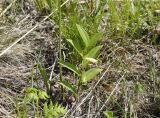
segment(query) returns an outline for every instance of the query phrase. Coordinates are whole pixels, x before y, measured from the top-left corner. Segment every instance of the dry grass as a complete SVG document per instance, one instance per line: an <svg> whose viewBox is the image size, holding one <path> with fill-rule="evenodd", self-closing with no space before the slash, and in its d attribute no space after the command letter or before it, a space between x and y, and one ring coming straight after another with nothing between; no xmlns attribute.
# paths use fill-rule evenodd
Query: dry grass
<svg viewBox="0 0 160 118"><path fill-rule="evenodd" d="M53 24L47 21L46 22L41 24L37 27L35 31L33 31L22 40L12 47L12 49L7 51L5 54L0 57L0 90L1 94L0 103L0 117L16 117L14 114L15 107L12 101L15 103L16 97L16 95L20 95L23 96L24 88L30 85L30 81L32 66L33 68L34 64L38 58L43 60L47 67L51 66L51 65L53 61L53 54L55 50L55 48L56 42L52 36L52 31L51 33L50 29L54 30ZM31 13L27 15L20 12L20 14L15 17L19 17L18 21L14 22L16 23L11 23L7 21L4 22L6 23L1 24L0 31L0 53L4 50L9 46L15 41L26 33L32 28L34 24L38 23L38 21L34 18L37 18L31 14L33 13ZM12 12L12 10L10 11L6 11L8 12ZM8 17L10 16L6 16L6 18ZM14 18L13 21L15 20Z"/></svg>

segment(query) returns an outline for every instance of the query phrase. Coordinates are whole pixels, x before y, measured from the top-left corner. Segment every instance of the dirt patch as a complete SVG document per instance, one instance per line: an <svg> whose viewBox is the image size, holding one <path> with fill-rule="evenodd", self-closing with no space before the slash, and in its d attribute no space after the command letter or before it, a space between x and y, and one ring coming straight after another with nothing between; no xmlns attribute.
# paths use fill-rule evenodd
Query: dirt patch
<svg viewBox="0 0 160 118"><path fill-rule="evenodd" d="M45 21L47 22L41 24L37 27L35 31L32 32L28 35L21 41L14 46L2 56L0 58L0 102L0 116L11 116L15 117L11 111L13 111L13 104L12 100L15 101L17 95L19 94L23 96L24 89L26 86L30 86L31 76L31 71L37 60L39 60L43 63L45 64L46 68L50 67L55 60L56 56L54 56L56 53L57 43L54 32L55 28L54 27L54 23L49 21ZM42 19L43 17L36 16L38 17L33 18L32 12L31 14L26 14L22 12L17 12L20 14L16 15L13 15L14 19L11 20L15 22L13 23L8 21L7 20L5 24L1 24L0 31L0 52L1 52L26 33L37 23L38 23L37 19ZM32 8L32 3L30 6L30 3L28 7ZM10 16L6 16L5 20L6 19ZM13 13L10 10L6 12L10 12Z"/></svg>

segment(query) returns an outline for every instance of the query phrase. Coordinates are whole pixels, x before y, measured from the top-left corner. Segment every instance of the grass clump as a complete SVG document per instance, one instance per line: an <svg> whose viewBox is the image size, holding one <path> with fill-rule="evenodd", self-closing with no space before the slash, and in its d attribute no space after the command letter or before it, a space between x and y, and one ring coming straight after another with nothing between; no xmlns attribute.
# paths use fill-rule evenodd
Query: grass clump
<svg viewBox="0 0 160 118"><path fill-rule="evenodd" d="M156 9L157 9L160 7L160 3L155 1L146 1L148 0L141 1L137 0L131 1L127 0L116 2L118 1L114 1L110 0L107 2L108 8L108 10L106 14L106 29L110 29L107 31L108 36L113 39L120 39L123 41L130 37L131 38L134 40L135 39L141 38L145 35L146 35L153 30L155 29L153 29L157 24L158 21L159 23L159 14L158 17L155 13Z"/></svg>

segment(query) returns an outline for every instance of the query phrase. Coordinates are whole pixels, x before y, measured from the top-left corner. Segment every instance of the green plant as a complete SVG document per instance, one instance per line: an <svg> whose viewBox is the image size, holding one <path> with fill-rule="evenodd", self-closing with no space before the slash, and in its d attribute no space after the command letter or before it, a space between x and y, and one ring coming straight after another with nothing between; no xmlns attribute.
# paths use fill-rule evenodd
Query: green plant
<svg viewBox="0 0 160 118"><path fill-rule="evenodd" d="M76 95L77 95L80 87L85 84L93 78L99 73L103 70L99 68L89 68L89 63L97 64L97 57L99 54L99 52L103 45L97 46L96 45L99 40L99 38L98 38L100 34L96 34L97 36L89 36L88 34L80 25L76 24L77 29L81 38L77 40L73 39L66 39L70 44L74 48L78 55L76 56L80 56L81 63L78 65L77 63L76 65L69 62L59 61L59 62L62 66L67 68L76 74L79 80L78 81L77 86L73 85L70 83L64 80L59 82L59 83L72 92ZM78 67L76 66L77 64L78 66Z"/></svg>
<svg viewBox="0 0 160 118"><path fill-rule="evenodd" d="M40 108L39 104L40 100L45 100L49 98L49 97L46 92L36 88L32 87L27 87L25 90L25 96L21 104L18 104L16 101L16 107L15 105L17 113L17 118L25 118L29 116L30 114L30 110L32 109L34 114L33 115L38 118L40 117L40 112L39 108Z"/></svg>
<svg viewBox="0 0 160 118"><path fill-rule="evenodd" d="M39 0L35 0L37 3L42 4L43 4L43 7L47 7L47 5L50 11L50 12L55 11L57 8L58 12L56 12L52 18L59 26L59 31L58 35L59 43L59 58L60 62L62 61L61 46L62 32L65 39L69 39L66 41L68 41L71 39L80 39L79 33L77 30L76 24L78 23L84 27L84 25L86 29L84 29L89 31L88 34L92 36L89 43L89 47L92 48L92 44L94 46L98 41L95 40L98 39L102 39L103 34L98 32L98 28L100 25L101 20L103 15L104 15L101 10L100 6L96 7L95 8L95 4L92 0L89 2L85 2L85 4L80 4L77 0L73 1L69 1L66 5L64 5L62 9L60 5L62 0L54 0L56 1L50 0L42 0L45 2L41 3L38 2L40 2ZM74 40L75 43L79 43L80 41L80 45L77 48L86 46L84 45L83 45L82 41ZM94 61L96 61L95 60L88 58L86 58L86 61L83 61L83 66L87 65L87 60ZM79 57L75 54L71 55L74 56L73 59L74 63ZM61 74L62 76L62 69L60 64L60 80L62 80ZM71 49L72 50L69 45L67 48L69 48L71 53ZM62 20L62 19L66 19L67 20ZM77 46L76 44L75 46ZM97 48L99 48L98 46ZM79 59L78 61L80 61ZM91 10L88 10L89 9ZM75 58L77 59L74 59Z"/></svg>
<svg viewBox="0 0 160 118"><path fill-rule="evenodd" d="M58 104L57 102L54 106L53 103L51 101L50 102L49 107L46 102L44 105L44 109L43 107L44 111L44 118L48 118L59 117L66 113L66 109L63 107L59 105Z"/></svg>
<svg viewBox="0 0 160 118"><path fill-rule="evenodd" d="M41 99L45 100L49 97L48 96L46 92L32 87L28 87L28 89L27 87L25 93L26 91L25 96L25 97L23 101L24 106L28 106L26 105L31 102L34 106L35 104L35 110L36 108L35 113L36 111L36 116L39 117L39 102Z"/></svg>
<svg viewBox="0 0 160 118"><path fill-rule="evenodd" d="M99 9L93 10L94 5L92 0L90 4L88 4L82 5L78 4L77 5L78 1L72 1L68 4L63 7L65 8L61 8L61 0L54 0L56 1L48 0L44 0L43 3L38 3L41 1L37 0L36 1L40 11L43 7L48 7L50 12L54 12L57 8L58 12L56 12L52 18L59 25L58 38L58 45L60 69L60 77L59 84L71 91L75 96L78 95L80 87L84 85L102 71L102 69L94 67L89 66L90 63L97 64L98 62L97 58L99 54L99 52L102 47L101 45L97 46L98 42L102 39L103 33L99 33L98 30L102 16L103 16ZM61 47L62 31L66 42L73 48L75 53L73 53L74 57L76 57L73 64L71 60L71 62L66 62L62 61ZM75 84L69 82L65 80L62 80L62 66L63 66L69 69L75 73L78 80ZM46 91L50 98L51 92L51 85L44 68L42 64L38 62L37 67L43 79L46 89ZM79 12L79 8L78 10L79 5L82 7L82 12ZM46 111L50 111L50 107L45 107ZM84 30L89 30L89 32L88 33ZM82 26L84 27L84 25L86 29L83 29ZM68 19L65 21L61 19L63 19ZM76 24L80 22L80 25ZM75 65L75 61L77 65L76 67ZM90 9L89 13L88 9ZM50 117L48 116L46 115L46 117Z"/></svg>
<svg viewBox="0 0 160 118"><path fill-rule="evenodd" d="M49 104L50 105L48 105L46 100L50 98L49 97L46 92L36 88L31 87L27 87L29 88L26 88L25 93L25 97L23 101L22 106L21 106L17 104L16 107L18 112L17 117L20 118L22 117L25 118L29 115L29 111L32 109L34 109L35 118L36 117L42 117L40 116L41 112L39 102L40 104L41 100L44 100L45 102L43 106L43 108L41 108L43 111L44 118L50 118L62 116L66 111L66 109L57 103L54 106L51 100ZM23 108L22 107L26 109L21 110L19 110Z"/></svg>
<svg viewBox="0 0 160 118"><path fill-rule="evenodd" d="M35 116L35 117L39 118L43 110L43 114L45 118L49 118L62 116L65 113L66 109L62 106L57 103L54 106L52 102L51 89L50 91L51 86L51 82L50 82L44 67L39 61L34 68L32 69L32 73L31 80L32 78L31 87L27 87L25 90L25 96L21 104L16 103L15 108L16 106L17 116L19 118L25 118L29 116L30 114L30 110L32 109ZM35 87L34 82L35 77L34 75L34 71L38 69L40 74L41 75L45 85L46 89L45 91L40 89L41 88ZM44 103L43 108L38 104L41 104ZM48 104L47 100L50 100L49 106ZM40 110L41 108L42 110L42 111ZM37 83L38 85L38 80Z"/></svg>
<svg viewBox="0 0 160 118"><path fill-rule="evenodd" d="M105 111L104 114L106 118L115 118L113 116L113 112L109 111Z"/></svg>
<svg viewBox="0 0 160 118"><path fill-rule="evenodd" d="M33 100L38 101L40 99L46 100L48 97L49 99L49 97L46 92L36 88L32 87L28 87L27 89L26 87L25 94L24 102L26 103Z"/></svg>
<svg viewBox="0 0 160 118"><path fill-rule="evenodd" d="M62 61L62 57L61 46L61 41L62 37L61 26L62 22L61 24L61 16L62 18L61 11L61 0L59 0L58 4L58 8L59 14L58 13L59 21L59 43L58 41L59 45L58 48L59 48L58 52L59 50L59 61ZM60 77L60 81L62 81L62 67L63 66L59 65Z"/></svg>
<svg viewBox="0 0 160 118"><path fill-rule="evenodd" d="M57 103L54 106L51 100L51 93L50 88L51 84L48 78L45 70L42 64L40 63L37 64L37 69L38 69L43 79L44 83L46 87L46 91L44 91L39 88L34 87L33 81L34 77L34 68L32 71L32 83L31 87L27 87L25 90L25 96L21 105L17 104L19 103L16 104L17 116L19 118L24 118L28 117L30 113L28 112L32 109L34 110L34 114L36 118L40 117L41 112L40 108L41 108L44 114L44 117L47 118L57 117L62 116L65 112L66 111L64 107L63 107ZM39 103L43 103L44 101L43 110L39 104ZM48 107L47 100L50 100L50 103Z"/></svg>
<svg viewBox="0 0 160 118"><path fill-rule="evenodd" d="M93 1L87 2L86 2L83 4L78 3L78 1L74 0L76 1L70 2L70 4L66 6L68 7L63 8L66 9L63 12L63 19L65 19L66 20L62 22L62 30L64 38L74 39L79 38L80 38L78 34L79 32L77 30L76 24L78 24L80 25L87 30L89 35L92 35L97 33L98 31L99 33L99 28L101 24L102 17L105 15L102 11L100 6L97 6L96 8L96 1L94 4Z"/></svg>
<svg viewBox="0 0 160 118"><path fill-rule="evenodd" d="M47 74L43 65L39 62L37 63L37 67L41 75L43 80L46 87L46 91L49 96L51 92L50 89L50 84L51 86L48 76L47 78Z"/></svg>
<svg viewBox="0 0 160 118"><path fill-rule="evenodd" d="M149 32L156 23L158 21L158 17L154 15L155 10L160 6L160 4L156 2L151 0L151 1L146 0L142 1L137 0L131 1L129 0L119 1L108 0L106 4L110 7L106 13L106 26L108 37L110 37L113 39L120 39L123 41L124 41L126 40L124 39L129 37L133 39L141 38Z"/></svg>
<svg viewBox="0 0 160 118"><path fill-rule="evenodd" d="M40 10L42 13L44 6L45 8L46 1L47 0L34 0L34 2L39 12Z"/></svg>

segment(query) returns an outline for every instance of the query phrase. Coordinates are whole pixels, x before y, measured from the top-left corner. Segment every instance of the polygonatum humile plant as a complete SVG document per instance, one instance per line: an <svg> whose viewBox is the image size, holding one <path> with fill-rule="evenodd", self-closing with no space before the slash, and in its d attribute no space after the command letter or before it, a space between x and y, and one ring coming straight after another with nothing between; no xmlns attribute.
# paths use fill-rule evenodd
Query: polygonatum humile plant
<svg viewBox="0 0 160 118"><path fill-rule="evenodd" d="M98 61L97 58L100 52L100 50L102 47L102 45L97 46L97 42L101 39L103 34L101 33L97 33L92 36L89 36L88 34L80 25L76 24L77 29L81 38L77 40L73 39L66 39L70 44L76 51L78 55L76 55L81 57L80 64L76 64L76 65L71 63L70 62L60 61L59 62L63 67L67 68L73 72L74 73L75 73L78 78L78 80L77 85L73 85L73 84L65 80L63 80L59 82L60 84L61 85L76 95L78 95L79 89L82 85L86 85L88 81L89 81L102 71L102 69L95 67L97 68L89 68L88 66L90 63L97 64ZM79 66L75 66L78 65L81 65Z"/></svg>

